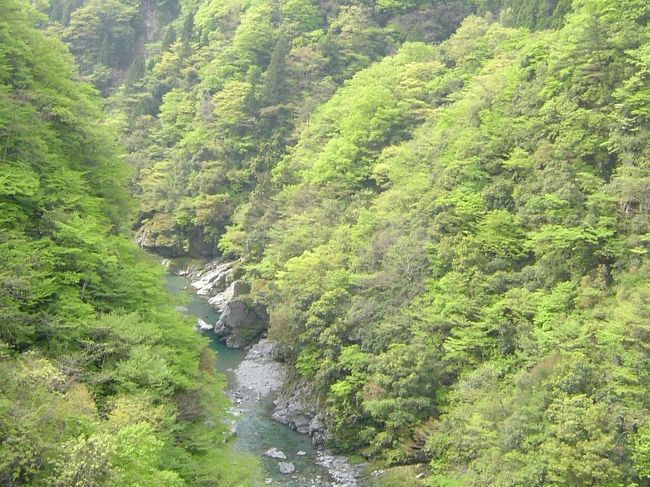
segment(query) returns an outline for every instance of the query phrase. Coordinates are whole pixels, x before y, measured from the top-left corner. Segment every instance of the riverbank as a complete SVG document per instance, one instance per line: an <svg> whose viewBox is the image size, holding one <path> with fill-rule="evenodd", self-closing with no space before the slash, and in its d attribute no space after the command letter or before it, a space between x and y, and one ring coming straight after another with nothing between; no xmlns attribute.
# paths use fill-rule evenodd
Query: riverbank
<svg viewBox="0 0 650 487"><path fill-rule="evenodd" d="M298 432L274 420L273 415L276 410L274 402L287 377L285 365L273 359L274 344L265 338L247 350L226 347L212 331L201 331L211 339L211 346L217 355L217 369L226 375L228 382L227 392L233 403L233 421L232 429L235 434L234 442L236 449L259 457L263 468L267 485L294 487L361 487L362 466L353 466L344 457L333 455L328 451L314 446L309 435ZM184 294L186 302L180 310L202 322L211 325L219 322L221 316L209 303L214 293L206 290L206 286L192 286L185 271L183 276L169 274L167 281L167 288L175 294ZM280 459L264 454L274 449L281 452ZM201 272L195 269L189 277L200 278ZM221 278L220 286L226 285L226 280ZM203 295L199 296L195 291L203 289Z"/></svg>
<svg viewBox="0 0 650 487"><path fill-rule="evenodd" d="M363 470L362 466L352 466L344 457L333 455L327 450L314 447L308 435L294 430L283 424L273 420L274 401L287 376L284 365L273 359L275 344L268 340L264 339L251 348L242 362L234 372L235 381L231 392L236 414L242 421L238 428L238 443L241 438L255 438L258 443L246 445L246 451L254 451L262 455L266 471L277 472L281 466L293 466L294 471L289 476L278 479L268 478L267 483L273 485L326 487L360 487L359 479ZM260 430L268 428L267 421L272 421L274 434L260 435Z"/></svg>

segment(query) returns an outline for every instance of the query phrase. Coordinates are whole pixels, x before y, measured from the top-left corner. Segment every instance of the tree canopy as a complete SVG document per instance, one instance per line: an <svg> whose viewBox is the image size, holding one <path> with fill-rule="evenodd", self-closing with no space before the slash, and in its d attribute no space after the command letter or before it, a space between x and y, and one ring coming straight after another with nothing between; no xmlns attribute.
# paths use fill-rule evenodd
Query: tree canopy
<svg viewBox="0 0 650 487"><path fill-rule="evenodd" d="M648 341L650 166L650 10L645 0L450 0L446 1L184 0L163 2L56 0L36 3L40 16L9 0L1 0L8 14L0 24L0 151L2 314L1 340L7 344L4 390L19 392L26 380L38 384L34 396L74 397L86 405L87 429L16 444L1 469L26 480L50 445L67 446L50 457L45 478L69 479L77 471L130 484L128 439L146 437L137 447L149 458L132 473L155 482L195 482L191 447L200 419L190 421L172 442L157 425L157 408L171 397L178 413L210 377L185 368L201 353L201 340L179 330L155 289L158 281L123 234L131 218L140 244L163 255L238 258L243 279L251 283L250 299L269 307L269 336L280 342L294 384L309 384L328 429L328 445L390 467L383 485L588 486L646 485L650 480L650 415ZM103 91L107 118L102 118L93 89L77 81L69 56L54 36L63 38L80 67L80 75ZM149 419L130 421L138 388L146 387ZM126 150L128 171L116 155L115 133ZM128 182L138 204L132 209L124 189ZM11 424L9 410L1 406L0 420ZM11 458L37 458L24 468ZM132 322L151 333L132 335ZM179 348L188 351L181 362L174 355ZM101 451L84 464L86 451ZM28 443L36 453L17 453ZM413 464L427 474L417 480ZM160 422L175 417L166 408Z"/></svg>
<svg viewBox="0 0 650 487"><path fill-rule="evenodd" d="M224 442L229 434L225 423L227 404L221 379L213 369L214 359L205 342L173 308L162 287L162 269L131 242L127 227L133 210L126 186L130 172L120 157L116 133L105 120L96 90L79 81L70 55L62 42L38 29L45 19L20 1L0 0L0 292L0 485L11 485L98 485L238 485L255 481L255 474Z"/></svg>

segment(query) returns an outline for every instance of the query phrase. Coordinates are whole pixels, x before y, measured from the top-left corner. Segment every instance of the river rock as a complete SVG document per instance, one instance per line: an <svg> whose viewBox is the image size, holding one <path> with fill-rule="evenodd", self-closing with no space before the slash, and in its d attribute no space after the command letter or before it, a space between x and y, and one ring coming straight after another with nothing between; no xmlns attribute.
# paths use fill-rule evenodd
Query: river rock
<svg viewBox="0 0 650 487"><path fill-rule="evenodd" d="M289 462L279 462L278 465L279 472L286 475L295 472L295 466L293 463Z"/></svg>
<svg viewBox="0 0 650 487"><path fill-rule="evenodd" d="M263 305L254 303L246 297L232 299L225 306L219 320L214 328L215 333L224 340L226 345L231 348L242 348L252 343L260 337L266 330L268 322L268 313Z"/></svg>
<svg viewBox="0 0 650 487"><path fill-rule="evenodd" d="M318 405L314 403L311 398L317 397L313 390L313 386L305 381L301 381L291 384L289 388L284 388L274 402L275 408L272 414L273 419L301 433L310 435L313 445L317 447L323 447L326 441L326 431L324 422L321 417L317 414L318 409Z"/></svg>
<svg viewBox="0 0 650 487"><path fill-rule="evenodd" d="M306 456L306 452L301 450L296 453L297 456Z"/></svg>
<svg viewBox="0 0 650 487"><path fill-rule="evenodd" d="M345 457L334 455L330 452L326 450L322 450L318 452L317 463L327 469L330 475L335 480L333 487L357 487L359 483L358 480L363 475L366 465L362 463L361 464L351 465Z"/></svg>
<svg viewBox="0 0 650 487"><path fill-rule="evenodd" d="M264 456L271 458L283 460L286 460L287 458L286 454L280 450L274 447L268 450L264 453Z"/></svg>
<svg viewBox="0 0 650 487"><path fill-rule="evenodd" d="M190 284L196 289L196 293L201 296L213 296L224 291L228 286L228 280L233 272L234 262L224 262L218 263L214 263L211 263L208 269L198 275L194 276L195 280Z"/></svg>
<svg viewBox="0 0 650 487"><path fill-rule="evenodd" d="M226 305L235 298L241 296L250 292L250 285L244 281L238 280L233 282L223 291L210 298L208 302L217 312L222 313Z"/></svg>
<svg viewBox="0 0 650 487"><path fill-rule="evenodd" d="M199 318L198 320L197 318L197 328L201 331L209 331L213 330L213 325L210 324L203 320Z"/></svg>

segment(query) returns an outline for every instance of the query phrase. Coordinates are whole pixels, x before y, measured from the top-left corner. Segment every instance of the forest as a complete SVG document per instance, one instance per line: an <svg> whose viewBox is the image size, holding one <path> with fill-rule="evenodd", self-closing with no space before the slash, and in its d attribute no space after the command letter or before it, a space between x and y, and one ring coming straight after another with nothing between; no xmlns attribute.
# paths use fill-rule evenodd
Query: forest
<svg viewBox="0 0 650 487"><path fill-rule="evenodd" d="M268 310L267 336L278 342L293 385L307 386L311 402L326 418L328 447L385 470L377 486L650 486L650 4L641 0L0 0L0 485L259 485L259 471L226 441L228 404L207 343L173 307L162 285L164 270L140 248L170 259L232 260L249 288L247 300Z"/></svg>
<svg viewBox="0 0 650 487"><path fill-rule="evenodd" d="M255 473L223 441L228 430L223 421L228 405L221 391L222 379L213 371L213 359L204 341L170 304L162 286L163 270L131 241L128 224L134 209L128 190L130 171L120 155L115 129L107 122L96 90L80 80L70 52L59 39L40 30L47 19L17 0L0 0L0 274L0 486L112 486L253 485Z"/></svg>

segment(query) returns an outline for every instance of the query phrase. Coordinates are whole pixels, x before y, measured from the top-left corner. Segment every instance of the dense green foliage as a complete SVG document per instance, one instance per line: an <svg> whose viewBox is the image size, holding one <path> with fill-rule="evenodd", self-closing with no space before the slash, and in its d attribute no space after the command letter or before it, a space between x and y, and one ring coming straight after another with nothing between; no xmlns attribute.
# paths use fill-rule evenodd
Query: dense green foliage
<svg viewBox="0 0 650 487"><path fill-rule="evenodd" d="M603 0L576 3L557 30L533 32L508 24L537 27L536 22L511 22L505 10L502 24L470 16L453 36L436 48L414 41L355 75L331 96L314 83L306 88L310 100L329 99L315 110L301 103L294 86L286 93L273 86L257 95L255 76L223 82L237 67L225 68L232 49L238 61L272 55L260 86L297 67L277 64L287 41L246 48L253 35L242 22L206 70L198 73L199 94L215 92L196 113L195 90L172 90L162 99L160 135L173 150L183 149L173 166L163 160L148 170L142 184L147 194L182 195L174 207L176 217L219 234L232 221L220 243L222 251L242 257L248 264L256 296L271 306L271 334L282 342L299 375L314 382L322 393L334 445L397 463L431 461L431 484L486 485L621 485L643 482L647 471L643 458L648 411L644 302L647 248L648 14L645 3L629 1L622 8ZM344 78L383 53L367 41L340 65L325 65L332 84L344 69ZM264 114L272 115L277 146L261 143ZM298 135L294 143L278 130L288 110ZM200 33L206 31L209 4L203 4L194 20ZM265 92L277 97L267 111L253 112ZM262 11L255 10L256 34L265 30ZM223 188L203 197L201 187ZM303 122L295 107L309 110ZM357 65L360 48L368 60ZM258 184L250 191L250 174Z"/></svg>
<svg viewBox="0 0 650 487"><path fill-rule="evenodd" d="M130 214L126 185L128 174L125 164L118 159L114 132L106 125L93 88L76 81L71 57L62 43L36 29L44 20L18 1L0 0L0 249L0 484L5 486L140 485L172 486L191 485L239 485L252 482L254 473L223 443L228 434L226 404L221 378L214 373L214 359L205 342L173 308L162 288L162 271L133 244L124 228Z"/></svg>
<svg viewBox="0 0 650 487"><path fill-rule="evenodd" d="M138 71L146 52L146 44L159 34L159 30L178 14L178 4L176 0L141 1L135 0L32 0L30 1L53 21L51 25L53 31L67 43L80 68L80 72L87 80L91 81L106 94L127 76L133 77Z"/></svg>
<svg viewBox="0 0 650 487"><path fill-rule="evenodd" d="M121 129L135 173L134 189L141 202L135 228L143 244L168 254L214 255L218 251L240 259L252 284L252 298L268 305L271 317L269 334L280 341L297 380L312 382L327 420L331 446L393 464L427 464L430 474L424 482L434 486L646 485L650 480L649 281L650 10L645 0L494 0L427 2L419 0L339 1L188 0L159 8L159 27L135 31L130 66L107 102L112 124ZM119 73L129 62L76 49L76 41L106 36L52 14L54 2L42 9L67 26L65 38L87 73L104 64ZM99 291L104 282L84 253L77 273L96 296L93 310L115 297ZM147 19L151 3L119 0L111 15ZM386 485L417 485L410 467L389 474ZM70 19L99 2L70 2ZM120 193L111 191L93 196L103 201Z"/></svg>
<svg viewBox="0 0 650 487"><path fill-rule="evenodd" d="M258 295L271 306L271 334L283 342L299 373L317 384L327 408L333 443L345 449L360 449L395 463L431 461L431 485L627 485L646 482L645 433L649 418L646 295L648 270L647 164L648 160L648 8L645 2L628 2L620 9L611 1L576 2L562 29L533 33L470 16L449 40L434 48L418 43L404 45L398 52L358 74L317 111L293 148L273 170L274 195L261 219L242 211L222 241L222 249L248 258ZM250 239L264 241L262 258L250 252Z"/></svg>
<svg viewBox="0 0 650 487"><path fill-rule="evenodd" d="M300 0L231 2L223 1L141 2L134 0L113 0L109 3L77 0L51 0L41 5L41 10L50 15L52 31L59 32L91 81L110 96L109 109L123 132L131 164L137 169L135 189L142 201L136 230L145 246L169 255L214 256L221 237L237 209L243 207L252 193L266 200L271 189L270 170L292 144L316 107L327 100L342 83L358 71L396 50L404 41L437 42L449 36L464 17L473 11L492 13L505 12L504 22L535 27L561 23L567 3L553 0L542 6L523 0L490 3L461 0L426 2L421 0L333 3Z"/></svg>
<svg viewBox="0 0 650 487"><path fill-rule="evenodd" d="M439 4L420 2L409 10L372 8L357 1L343 7L307 0L293 0L274 3L263 1L229 2L181 2L182 14L159 43L159 52L152 52L146 63L148 67L142 80L126 84L111 100L111 110L124 128L131 161L136 170L141 203L138 231L149 246L170 254L210 255L217 251L217 245L235 211L245 205L248 195L253 194L265 199L271 189L270 170L295 140L295 127L308 124L314 108L329 98L338 86L356 72L393 51L408 36L438 41L449 35L469 9L462 0ZM439 23L430 19L446 19Z"/></svg>

